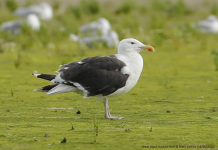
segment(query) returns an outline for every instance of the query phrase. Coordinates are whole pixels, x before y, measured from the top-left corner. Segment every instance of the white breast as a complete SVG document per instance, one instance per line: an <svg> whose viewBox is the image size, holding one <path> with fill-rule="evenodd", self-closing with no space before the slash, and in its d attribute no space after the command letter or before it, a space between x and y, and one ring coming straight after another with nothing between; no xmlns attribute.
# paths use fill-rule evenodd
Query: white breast
<svg viewBox="0 0 218 150"><path fill-rule="evenodd" d="M143 60L140 54L139 53L135 53L128 56L127 56L116 54L116 57L120 60L124 62L127 66L122 69L124 69L123 73L130 75L129 76L128 78L125 86L119 89L113 93L107 96L107 97L111 97L123 95L124 94L131 90L136 84L141 74L143 67Z"/></svg>

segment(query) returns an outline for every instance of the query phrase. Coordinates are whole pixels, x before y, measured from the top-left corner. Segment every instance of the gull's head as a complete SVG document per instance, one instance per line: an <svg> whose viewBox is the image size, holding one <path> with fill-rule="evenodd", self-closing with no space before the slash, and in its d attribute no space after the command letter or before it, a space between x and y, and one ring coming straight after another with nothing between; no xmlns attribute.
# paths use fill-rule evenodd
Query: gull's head
<svg viewBox="0 0 218 150"><path fill-rule="evenodd" d="M98 23L102 23L109 22L107 19L103 18L99 18L97 21Z"/></svg>
<svg viewBox="0 0 218 150"><path fill-rule="evenodd" d="M34 14L29 14L26 19L28 27L29 26L30 27L34 30L39 30L40 28L40 22L38 17Z"/></svg>
<svg viewBox="0 0 218 150"><path fill-rule="evenodd" d="M44 2L43 2L39 5L41 9L40 16L43 20L51 20L53 17L53 12L52 8L48 3Z"/></svg>
<svg viewBox="0 0 218 150"><path fill-rule="evenodd" d="M43 2L39 4L40 7L44 9L50 9L51 7L48 3L44 2Z"/></svg>
<svg viewBox="0 0 218 150"><path fill-rule="evenodd" d="M155 50L152 46L148 45L146 45L137 40L132 38L127 38L129 39L123 39L118 45L118 53L121 54L136 52L138 53L143 50L145 50L151 52L155 52Z"/></svg>

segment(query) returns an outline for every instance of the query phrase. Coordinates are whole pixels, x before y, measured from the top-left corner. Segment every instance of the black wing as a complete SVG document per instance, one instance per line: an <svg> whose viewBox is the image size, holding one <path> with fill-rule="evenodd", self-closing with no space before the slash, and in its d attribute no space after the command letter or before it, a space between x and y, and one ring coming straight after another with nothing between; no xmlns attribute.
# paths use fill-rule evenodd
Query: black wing
<svg viewBox="0 0 218 150"><path fill-rule="evenodd" d="M87 96L93 96L101 94L104 96L108 95L114 92L118 89L124 87L128 78L128 75L121 74L121 70L126 64L118 59L114 56L109 56L111 57L92 57L84 59L80 62L74 62L64 65L62 65L59 71L60 73L61 78L70 83L74 82L78 83L85 89L89 92Z"/></svg>

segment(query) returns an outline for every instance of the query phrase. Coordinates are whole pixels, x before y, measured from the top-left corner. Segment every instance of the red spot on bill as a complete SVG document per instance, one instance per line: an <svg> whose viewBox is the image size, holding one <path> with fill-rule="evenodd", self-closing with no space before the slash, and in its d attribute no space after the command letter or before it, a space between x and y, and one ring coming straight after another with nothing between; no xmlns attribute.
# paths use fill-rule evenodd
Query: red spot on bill
<svg viewBox="0 0 218 150"><path fill-rule="evenodd" d="M154 50L151 48L149 48L148 51L151 52Z"/></svg>

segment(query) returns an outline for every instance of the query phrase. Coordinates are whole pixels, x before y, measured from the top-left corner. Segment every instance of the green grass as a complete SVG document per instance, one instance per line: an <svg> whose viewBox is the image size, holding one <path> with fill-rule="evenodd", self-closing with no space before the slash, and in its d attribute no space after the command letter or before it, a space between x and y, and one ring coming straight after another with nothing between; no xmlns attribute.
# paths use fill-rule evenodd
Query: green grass
<svg viewBox="0 0 218 150"><path fill-rule="evenodd" d="M48 22L42 22L41 32L34 32L24 26L21 34L13 35L9 32L0 32L0 105L0 149L115 149L141 149L147 146L162 146L178 148L201 146L218 147L218 101L218 83L217 60L218 34L201 34L198 29L192 29L189 24L208 17L210 11L216 12L214 6L210 4L206 5L202 2L203 9L195 8L190 11L190 7L182 1L175 2L158 0L135 3L133 8L124 1L116 4L100 3L95 3L91 7L87 1L82 1L87 5L86 8L93 8L97 10L90 14L91 10L83 11L81 4L77 4L78 9L73 5L68 8L66 12L54 12L54 19ZM105 48L104 45L99 44L95 50L73 42L69 38L69 32L78 32L80 26L101 17L107 17L113 29L118 32L120 39L132 37L152 46L156 49L156 53L141 52L144 62L144 68L138 83L130 92L123 96L109 99L111 115L125 117L123 120L105 120L103 102L96 102L95 98L85 99L74 93L68 93L51 96L31 91L51 83L38 79L31 75L34 72L54 74L60 65L73 61L78 61L86 57L110 55L116 53L116 49ZM8 8L3 7L0 11L0 23L16 18L10 12ZM61 3L55 1L55 9L61 8ZM65 30L58 30L63 26ZM132 11L125 12L127 8ZM118 9L123 13L117 13ZM77 114L78 110L82 113Z"/></svg>

